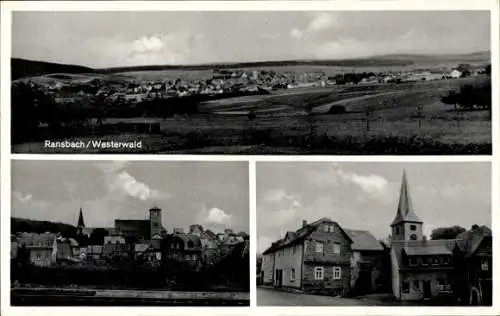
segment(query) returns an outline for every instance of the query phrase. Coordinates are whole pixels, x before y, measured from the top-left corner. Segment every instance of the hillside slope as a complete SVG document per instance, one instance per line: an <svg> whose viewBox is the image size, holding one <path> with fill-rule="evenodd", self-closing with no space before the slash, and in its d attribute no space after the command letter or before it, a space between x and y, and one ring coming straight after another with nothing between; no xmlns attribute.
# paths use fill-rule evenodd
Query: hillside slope
<svg viewBox="0 0 500 316"><path fill-rule="evenodd" d="M93 73L96 71L92 68L75 65L70 65L37 61L28 60L16 58L11 58L11 80L16 80L21 78L37 76L46 74L59 73Z"/></svg>

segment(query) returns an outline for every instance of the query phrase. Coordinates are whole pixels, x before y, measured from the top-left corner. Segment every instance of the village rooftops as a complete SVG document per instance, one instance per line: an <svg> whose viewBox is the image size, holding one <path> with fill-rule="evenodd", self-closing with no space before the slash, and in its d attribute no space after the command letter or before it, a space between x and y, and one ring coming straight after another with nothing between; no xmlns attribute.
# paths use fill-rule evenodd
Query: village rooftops
<svg viewBox="0 0 500 316"><path fill-rule="evenodd" d="M19 245L21 246L23 245L28 248L35 248L40 247L45 248L49 248L53 247L56 240L56 234L52 233L37 234L35 233L21 233L16 238Z"/></svg>

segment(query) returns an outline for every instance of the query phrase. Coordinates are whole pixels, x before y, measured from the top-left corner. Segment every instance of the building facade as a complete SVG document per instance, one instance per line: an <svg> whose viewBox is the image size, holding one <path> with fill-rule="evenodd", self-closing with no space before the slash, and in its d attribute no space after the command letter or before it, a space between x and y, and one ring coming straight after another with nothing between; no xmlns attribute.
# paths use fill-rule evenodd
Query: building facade
<svg viewBox="0 0 500 316"><path fill-rule="evenodd" d="M350 289L351 275L350 262L352 254L351 245L353 241L339 224L326 217L310 224L304 221L301 228L296 231L288 231L284 238L272 244L263 254L262 271L263 283L269 285L299 289L307 292L331 295L346 295Z"/></svg>

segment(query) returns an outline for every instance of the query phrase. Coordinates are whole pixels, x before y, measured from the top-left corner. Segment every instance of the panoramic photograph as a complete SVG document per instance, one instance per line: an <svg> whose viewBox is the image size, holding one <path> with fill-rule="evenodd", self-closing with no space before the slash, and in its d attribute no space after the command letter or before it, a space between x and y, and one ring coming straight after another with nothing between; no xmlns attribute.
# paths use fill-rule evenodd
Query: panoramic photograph
<svg viewBox="0 0 500 316"><path fill-rule="evenodd" d="M12 14L11 97L11 149L13 153L79 153L303 155L372 155L491 154L491 90L490 11L255 11L105 12L41 12L17 11Z"/></svg>
<svg viewBox="0 0 500 316"><path fill-rule="evenodd" d="M11 260L11 306L250 306L248 162L185 162L65 161L12 161Z"/></svg>
<svg viewBox="0 0 500 316"><path fill-rule="evenodd" d="M358 163L290 162L270 163L258 162L256 170L257 178L257 305L262 306L492 306L493 271L491 183L491 163Z"/></svg>

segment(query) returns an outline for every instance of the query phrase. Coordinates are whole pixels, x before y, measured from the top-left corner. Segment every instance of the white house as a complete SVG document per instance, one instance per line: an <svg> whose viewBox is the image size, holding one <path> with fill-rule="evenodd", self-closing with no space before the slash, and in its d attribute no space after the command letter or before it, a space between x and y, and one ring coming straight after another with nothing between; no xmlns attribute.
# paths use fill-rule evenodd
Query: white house
<svg viewBox="0 0 500 316"><path fill-rule="evenodd" d="M462 72L456 69L455 69L451 71L450 76L450 77L455 78L460 78L462 74Z"/></svg>

